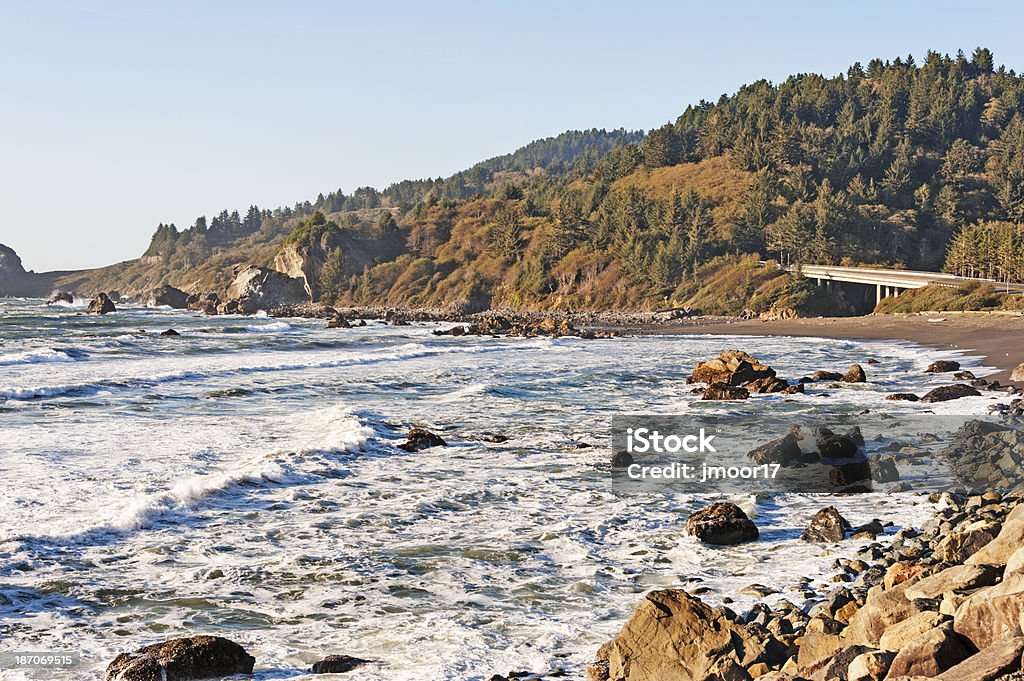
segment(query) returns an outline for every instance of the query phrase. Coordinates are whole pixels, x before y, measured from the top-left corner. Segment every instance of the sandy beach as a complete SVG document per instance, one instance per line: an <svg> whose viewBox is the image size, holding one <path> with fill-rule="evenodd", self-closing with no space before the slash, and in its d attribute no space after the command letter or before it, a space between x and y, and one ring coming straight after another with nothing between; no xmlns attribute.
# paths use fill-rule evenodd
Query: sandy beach
<svg viewBox="0 0 1024 681"><path fill-rule="evenodd" d="M1016 315L966 313L940 313L925 315L874 315L858 317L814 318L769 321L753 320L682 320L678 323L636 330L641 333L674 334L717 334L791 336L854 339L888 339L909 341L944 349L955 349L986 357L988 363L1001 370L989 378L1006 384L1013 369L1024 361L1024 316Z"/></svg>

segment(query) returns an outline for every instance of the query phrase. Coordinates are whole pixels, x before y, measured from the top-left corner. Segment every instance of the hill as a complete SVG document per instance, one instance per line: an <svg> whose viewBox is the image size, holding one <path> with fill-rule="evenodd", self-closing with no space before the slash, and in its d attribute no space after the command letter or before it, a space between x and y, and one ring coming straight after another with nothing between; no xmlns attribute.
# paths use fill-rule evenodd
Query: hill
<svg viewBox="0 0 1024 681"><path fill-rule="evenodd" d="M291 208L219 214L208 226L203 218L187 230L161 224L142 259L55 279L61 287L135 292L167 282L192 291L225 288L236 263L271 265L304 277L313 297L329 302L415 306L461 304L561 309L644 308L689 305L716 312L758 311L796 303L804 309L842 309L842 300L827 301L760 261L872 264L985 273L995 278L1021 281L1024 273L1024 84L1013 70L995 66L991 51L978 47L971 56L928 53L919 65L912 56L854 64L841 75L797 74L778 84L760 80L716 101L693 104L672 121L643 135L624 131L575 131L537 142L444 179L399 182L382 191L364 187L349 195L336 191Z"/></svg>

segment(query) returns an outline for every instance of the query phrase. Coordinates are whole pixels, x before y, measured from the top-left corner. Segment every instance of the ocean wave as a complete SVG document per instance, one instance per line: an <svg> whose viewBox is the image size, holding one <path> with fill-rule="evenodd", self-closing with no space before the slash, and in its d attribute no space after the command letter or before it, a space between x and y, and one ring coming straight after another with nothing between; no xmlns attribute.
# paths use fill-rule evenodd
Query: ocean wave
<svg viewBox="0 0 1024 681"><path fill-rule="evenodd" d="M85 356L83 351L73 351L58 349L43 348L9 355L0 355L0 366L9 366L27 364L77 361Z"/></svg>
<svg viewBox="0 0 1024 681"><path fill-rule="evenodd" d="M279 321L261 325L256 325L244 327L247 332L262 333L280 332L292 330L292 326L285 322Z"/></svg>

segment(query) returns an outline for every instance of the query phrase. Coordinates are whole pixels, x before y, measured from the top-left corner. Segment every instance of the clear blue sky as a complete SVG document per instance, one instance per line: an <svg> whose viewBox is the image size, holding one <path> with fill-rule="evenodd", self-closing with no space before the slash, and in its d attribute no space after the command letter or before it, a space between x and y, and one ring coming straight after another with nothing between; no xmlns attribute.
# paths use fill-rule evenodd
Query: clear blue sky
<svg viewBox="0 0 1024 681"><path fill-rule="evenodd" d="M366 183L381 187L399 179L450 174L480 160L570 128L649 128L673 119L690 103L715 97L761 77L777 81L797 72L840 73L852 62L935 50L952 53L984 45L994 50L996 62L1024 71L1024 6L1018 3L910 2L845 3L683 2L363 2L84 2L1 0L0 5L0 75L4 103L0 110L0 240L19 251L27 267L39 270L96 266L139 256L158 222L174 222L181 228L225 208L289 205L340 187L348 191Z"/></svg>

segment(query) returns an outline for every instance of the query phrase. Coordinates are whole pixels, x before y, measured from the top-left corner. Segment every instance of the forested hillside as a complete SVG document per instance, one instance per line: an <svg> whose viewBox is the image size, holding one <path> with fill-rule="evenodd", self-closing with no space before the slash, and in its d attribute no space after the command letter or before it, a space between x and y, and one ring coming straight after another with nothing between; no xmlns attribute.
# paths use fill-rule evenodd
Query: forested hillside
<svg viewBox="0 0 1024 681"><path fill-rule="evenodd" d="M180 232L173 226L160 226L144 259L87 280L127 288L166 282L194 289L223 286L235 262L271 263L289 233L307 223L330 224L331 243L316 246L331 257L318 270L319 296L328 302L436 305L458 302L540 308L582 308L696 306L706 312L762 311L776 304L812 306L816 293L758 261L878 264L953 271L1016 280L1024 280L1024 81L1012 70L995 66L992 53L980 47L970 56L929 53L918 62L911 56L853 65L842 75L798 74L777 85L763 80L743 87L737 93L690 106L674 120L643 135L622 131L571 132L531 144L510 155L489 160L446 179L400 182L382 191L362 187L349 195L337 191L288 209L226 213ZM313 238L308 227L290 242Z"/></svg>

